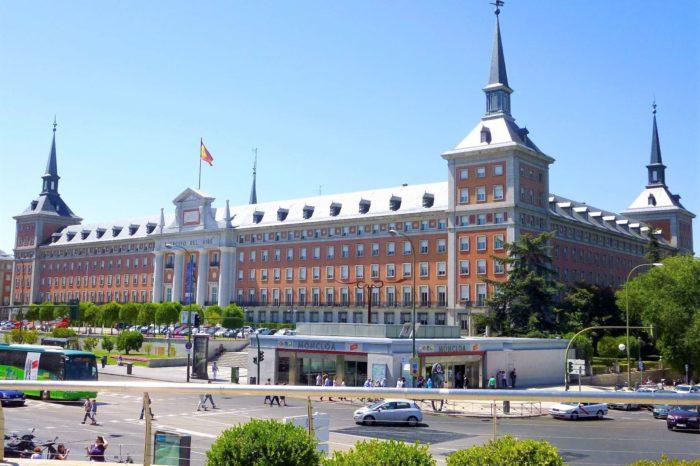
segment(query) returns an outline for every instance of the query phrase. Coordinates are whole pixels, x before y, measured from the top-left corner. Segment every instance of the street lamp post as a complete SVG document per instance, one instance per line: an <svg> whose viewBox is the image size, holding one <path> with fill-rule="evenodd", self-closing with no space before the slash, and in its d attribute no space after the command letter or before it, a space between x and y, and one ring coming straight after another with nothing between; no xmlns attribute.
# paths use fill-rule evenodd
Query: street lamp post
<svg viewBox="0 0 700 466"><path fill-rule="evenodd" d="M389 231L390 235L403 237L410 243L412 258L412 267L411 272L413 285L412 294L412 355L414 362L417 358L416 343L416 259L414 243L409 236L402 232L393 229Z"/></svg>
<svg viewBox="0 0 700 466"><path fill-rule="evenodd" d="M630 350L630 336L629 313L629 295L628 284L632 274L636 269L647 266L652 267L660 267L664 265L661 263L643 263L645 264L640 264L632 268L628 274L625 284L626 317L626 345L627 367L627 385L630 390L632 386L631 383L631 369L630 365L631 361Z"/></svg>
<svg viewBox="0 0 700 466"><path fill-rule="evenodd" d="M192 314L191 299L193 276L193 268L188 261L186 267L185 301L185 303L188 308L188 344L189 348L187 351L187 360L186 381L190 383L190 376L192 344ZM184 251L187 256L192 256L192 252L181 246L169 243L165 245L165 249L180 249Z"/></svg>

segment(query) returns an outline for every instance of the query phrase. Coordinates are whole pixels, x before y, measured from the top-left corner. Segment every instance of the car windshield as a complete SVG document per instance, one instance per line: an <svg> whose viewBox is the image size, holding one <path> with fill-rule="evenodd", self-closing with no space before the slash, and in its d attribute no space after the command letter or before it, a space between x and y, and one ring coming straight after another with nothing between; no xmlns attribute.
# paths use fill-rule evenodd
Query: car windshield
<svg viewBox="0 0 700 466"><path fill-rule="evenodd" d="M372 409L376 409L381 406L386 402L382 401L378 401L368 406L368 408Z"/></svg>
<svg viewBox="0 0 700 466"><path fill-rule="evenodd" d="M560 404L571 406L577 406L581 403L575 402L563 402Z"/></svg>
<svg viewBox="0 0 700 466"><path fill-rule="evenodd" d="M677 405L679 406L675 406L671 409L674 411L683 411L698 412L698 406L686 405Z"/></svg>
<svg viewBox="0 0 700 466"><path fill-rule="evenodd" d="M65 365L65 372L66 380L98 380L97 368L94 356L72 356L67 359Z"/></svg>

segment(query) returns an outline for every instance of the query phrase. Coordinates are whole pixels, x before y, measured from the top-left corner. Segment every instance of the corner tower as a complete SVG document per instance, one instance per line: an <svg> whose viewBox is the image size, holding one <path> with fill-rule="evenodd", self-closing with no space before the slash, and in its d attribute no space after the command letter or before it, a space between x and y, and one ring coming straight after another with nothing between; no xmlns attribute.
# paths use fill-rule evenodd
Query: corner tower
<svg viewBox="0 0 700 466"><path fill-rule="evenodd" d="M485 111L479 122L455 148L442 154L448 165L448 291L448 324L459 325L464 332L473 333L471 322L472 315L486 312L486 300L493 294L493 287L489 282L506 279L505 269L492 257L506 254L505 244L516 240L523 233L535 234L549 230L548 193L548 167L555 160L542 152L532 140L527 129L516 124L512 111L511 98L513 91L508 78L500 22L502 1L495 0L495 30L493 39L488 81L483 90L486 102Z"/></svg>
<svg viewBox="0 0 700 466"><path fill-rule="evenodd" d="M63 230L66 226L78 224L83 220L73 213L58 192L59 177L57 166L56 135L57 124L54 119L52 142L45 172L42 176L42 187L39 196L31 202L27 209L13 217L16 221L16 236L14 253L16 262L15 280L13 281L12 300L14 304L28 304L39 301L39 266L38 248L42 245L51 242L53 235ZM14 285L19 282L19 286Z"/></svg>
<svg viewBox="0 0 700 466"><path fill-rule="evenodd" d="M663 164L656 116L657 112L656 102L652 106L653 121L650 160L647 169L647 186L623 214L646 223L655 229L673 247L682 253L693 254L693 241L692 222L695 215L686 209L680 202L681 196L677 194L672 194L666 183L665 171L667 167Z"/></svg>

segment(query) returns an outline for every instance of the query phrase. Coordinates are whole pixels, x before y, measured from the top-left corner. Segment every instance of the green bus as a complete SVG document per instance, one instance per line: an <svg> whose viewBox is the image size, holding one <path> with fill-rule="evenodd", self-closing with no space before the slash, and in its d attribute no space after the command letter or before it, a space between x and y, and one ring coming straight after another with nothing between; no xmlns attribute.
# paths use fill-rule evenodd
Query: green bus
<svg viewBox="0 0 700 466"><path fill-rule="evenodd" d="M18 344L0 344L0 380L40 380L53 381L57 380L74 381L98 381L98 373L95 355L90 352L70 350L57 346L49 346ZM27 390L26 394L44 399L77 400L88 397L94 398L98 394L93 391L51 391Z"/></svg>

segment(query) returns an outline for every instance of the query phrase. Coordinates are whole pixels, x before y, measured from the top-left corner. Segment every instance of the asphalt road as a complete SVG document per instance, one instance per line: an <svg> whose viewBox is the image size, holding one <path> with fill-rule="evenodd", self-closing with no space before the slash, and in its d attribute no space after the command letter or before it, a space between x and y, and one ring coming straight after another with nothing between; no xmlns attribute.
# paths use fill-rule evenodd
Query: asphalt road
<svg viewBox="0 0 700 466"><path fill-rule="evenodd" d="M568 463L578 465L624 465L641 458L658 458L662 454L682 458L700 458L700 434L667 431L664 420L655 420L648 411L627 412L611 411L606 420L576 421L555 420L548 417L522 419L498 419L498 435L509 433L519 437L543 438L555 444ZM4 408L7 431L22 431L36 426L39 439L56 437L71 448L73 459L83 459L85 447L98 435L104 435L109 442L108 457L130 454L136 462L142 461L143 421L138 421L142 399L137 396L105 393L98 396L97 426L80 424L83 414L80 403L44 402L29 399L25 408ZM442 465L446 456L456 450L487 441L492 437L492 420L486 419L425 415L424 425L414 428L398 426L357 426L352 419L352 412L356 407L338 403L314 402L314 410L330 414L330 449L349 449L356 441L369 438L394 439L427 443ZM205 463L207 449L224 428L254 418L282 417L306 414L306 405L303 400L288 399L288 407L265 407L260 397L226 397L215 400L219 409L196 413L197 398L183 395L163 396L154 395L153 399L154 429L174 430L192 436L192 465L201 465Z"/></svg>

